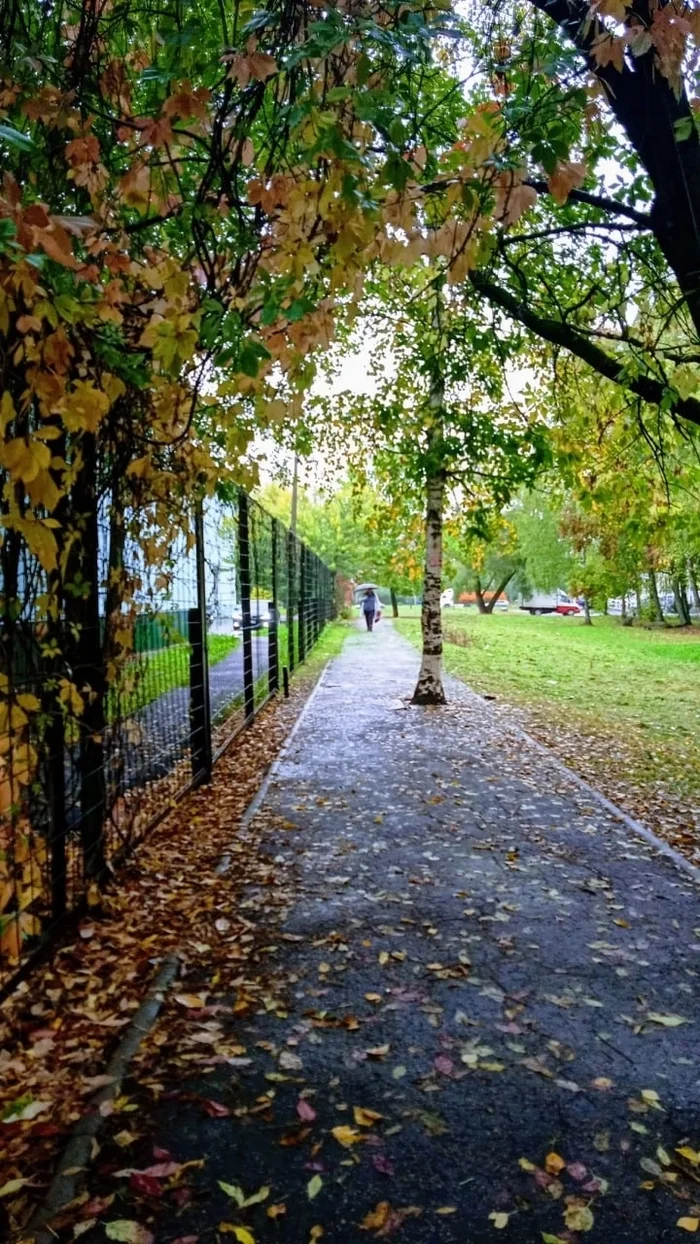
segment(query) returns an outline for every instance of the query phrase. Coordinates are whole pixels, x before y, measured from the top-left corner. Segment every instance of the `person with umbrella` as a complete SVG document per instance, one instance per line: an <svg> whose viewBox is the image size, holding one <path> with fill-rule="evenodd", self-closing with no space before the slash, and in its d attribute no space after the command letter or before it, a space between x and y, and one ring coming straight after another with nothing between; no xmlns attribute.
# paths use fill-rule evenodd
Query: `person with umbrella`
<svg viewBox="0 0 700 1244"><path fill-rule="evenodd" d="M361 607L365 619L367 630L371 633L374 624L375 616L379 611L379 602L374 589L372 586L368 586L363 598Z"/></svg>

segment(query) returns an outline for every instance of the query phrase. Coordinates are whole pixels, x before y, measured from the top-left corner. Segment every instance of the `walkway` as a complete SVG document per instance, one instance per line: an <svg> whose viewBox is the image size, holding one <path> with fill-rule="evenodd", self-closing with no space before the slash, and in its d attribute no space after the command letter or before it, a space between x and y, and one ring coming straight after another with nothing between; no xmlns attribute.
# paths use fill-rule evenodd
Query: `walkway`
<svg viewBox="0 0 700 1244"><path fill-rule="evenodd" d="M190 1062L163 1071L165 1090L149 1121L147 1111L108 1120L113 1134L127 1127L141 1137L128 1155L108 1141L91 1194L123 1188L103 1218L146 1221L159 1242L189 1236L214 1243L220 1223L244 1244L346 1242L393 1236L404 1244L532 1243L549 1240L650 1244L686 1238L677 1221L700 1213L700 1096L697 987L700 964L700 917L695 880L616 820L494 717L485 702L453 682L446 710L407 709L418 656L384 621L373 635L356 632L333 662L275 777L258 818L277 889L249 889L243 907L268 913L252 967L242 964L236 995L222 999L208 982L186 981L187 992L208 984L213 1011L188 1011ZM111 1176L115 1165L148 1167L155 1144L181 1162L205 1160L185 1175L193 1191L152 1199ZM259 1203L236 1205L261 1189ZM105 1239L97 1228L82 1239Z"/></svg>

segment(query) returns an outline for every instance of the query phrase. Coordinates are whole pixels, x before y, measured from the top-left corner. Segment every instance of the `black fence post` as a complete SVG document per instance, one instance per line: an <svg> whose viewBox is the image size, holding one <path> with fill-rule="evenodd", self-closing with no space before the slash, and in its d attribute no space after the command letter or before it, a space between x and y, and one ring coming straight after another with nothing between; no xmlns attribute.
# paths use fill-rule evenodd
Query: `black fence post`
<svg viewBox="0 0 700 1244"><path fill-rule="evenodd" d="M239 569L241 597L244 692L245 720L251 721L255 712L255 695L252 644L250 559L248 496L244 491L240 489L238 501L239 543Z"/></svg>
<svg viewBox="0 0 700 1244"><path fill-rule="evenodd" d="M307 652L306 617L307 603L307 550L305 544L301 543L299 547L300 572L299 577L299 641L298 646L299 660L300 664L305 660Z"/></svg>
<svg viewBox="0 0 700 1244"><path fill-rule="evenodd" d="M54 921L60 920L65 915L67 903L67 868L66 845L67 837L64 720L55 689L52 688L52 702L48 708L49 720L45 741L47 754L46 761L46 787L49 821L49 841L51 884L51 914Z"/></svg>
<svg viewBox="0 0 700 1244"><path fill-rule="evenodd" d="M268 604L268 687L270 694L277 692L279 685L278 617L278 584L277 561L278 525L277 519L271 518L271 566L272 598Z"/></svg>
<svg viewBox="0 0 700 1244"><path fill-rule="evenodd" d="M188 635L190 646L190 744L192 777L195 786L211 781L212 765L212 744L209 676L207 640L206 591L203 508L200 500L194 507L197 605L188 611Z"/></svg>
<svg viewBox="0 0 700 1244"><path fill-rule="evenodd" d="M287 531L287 625L288 663L289 673L293 672L295 665L295 638L294 634L296 599L296 580L295 537L291 531Z"/></svg>

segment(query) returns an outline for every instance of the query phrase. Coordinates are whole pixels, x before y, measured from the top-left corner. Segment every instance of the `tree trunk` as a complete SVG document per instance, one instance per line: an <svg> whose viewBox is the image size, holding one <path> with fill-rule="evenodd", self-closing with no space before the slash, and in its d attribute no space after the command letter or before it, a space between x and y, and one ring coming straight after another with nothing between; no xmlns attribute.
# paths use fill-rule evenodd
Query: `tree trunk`
<svg viewBox="0 0 700 1244"><path fill-rule="evenodd" d="M481 586L481 582L479 576L475 576L475 593L477 606L479 614L486 614L488 611Z"/></svg>
<svg viewBox="0 0 700 1244"><path fill-rule="evenodd" d="M496 603L513 577L515 572L511 572L503 579L496 589L484 611L489 614L492 614Z"/></svg>
<svg viewBox="0 0 700 1244"><path fill-rule="evenodd" d="M650 598L656 620L666 626L666 621L664 615L659 595L655 572L653 569L648 572L648 577L650 592Z"/></svg>
<svg viewBox="0 0 700 1244"><path fill-rule="evenodd" d="M685 591L680 579L674 577L673 582L673 590L675 603L680 625L683 626L691 626L691 620Z"/></svg>
<svg viewBox="0 0 700 1244"><path fill-rule="evenodd" d="M426 547L422 611L421 615L422 637L422 661L418 680L411 703L418 705L440 705L446 703L442 679L442 630L440 601L442 577L442 530L445 478L444 471L430 472L427 479L426 532Z"/></svg>
<svg viewBox="0 0 700 1244"><path fill-rule="evenodd" d="M641 588L639 582L638 582L635 587L636 610L637 618L641 620L642 611Z"/></svg>
<svg viewBox="0 0 700 1244"><path fill-rule="evenodd" d="M687 559L687 569L694 607L696 610L700 611L700 591L693 561L690 555Z"/></svg>
<svg viewBox="0 0 700 1244"><path fill-rule="evenodd" d="M583 597L584 607L584 624L588 626L592 626L593 625L590 613L590 609L588 597L584 595Z"/></svg>
<svg viewBox="0 0 700 1244"><path fill-rule="evenodd" d="M685 89L675 92L671 83L658 70L656 49L652 46L645 54L634 57L633 63L625 62L621 73L611 61L600 65L594 55L594 43L599 34L599 23L590 20L588 4L569 0L533 0L535 6L550 16L568 35L587 58L589 69L603 86L609 107L637 153L648 174L655 191L651 211L651 228L678 281L695 328L700 331L700 230L698 226L698 207L700 203L700 138Z"/></svg>
<svg viewBox="0 0 700 1244"><path fill-rule="evenodd" d="M394 588L392 586L390 589L390 594L392 610L392 616L395 618L399 617L399 612L397 596Z"/></svg>

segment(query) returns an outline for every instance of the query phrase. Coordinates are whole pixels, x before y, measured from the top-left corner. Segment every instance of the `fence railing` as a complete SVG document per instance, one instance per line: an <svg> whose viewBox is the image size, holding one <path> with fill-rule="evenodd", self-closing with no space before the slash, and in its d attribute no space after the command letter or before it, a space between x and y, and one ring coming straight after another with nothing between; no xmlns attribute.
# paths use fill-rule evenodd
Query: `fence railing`
<svg viewBox="0 0 700 1244"><path fill-rule="evenodd" d="M162 565L141 566L139 547L121 549L122 557L133 561L131 581L140 586L127 605L115 600L110 515L100 521L96 564L101 567L94 591L49 624L29 607L9 617L7 588L2 585L5 614L0 620L0 670L15 702L36 708L23 726L34 768L21 798L4 812L0 824L0 997L4 996L84 910L91 885L111 873L188 789L207 781L217 758L309 653L335 609L334 573L302 542L242 490L231 500L193 508L191 530ZM128 660L121 660L115 676L114 619L128 634Z"/></svg>

